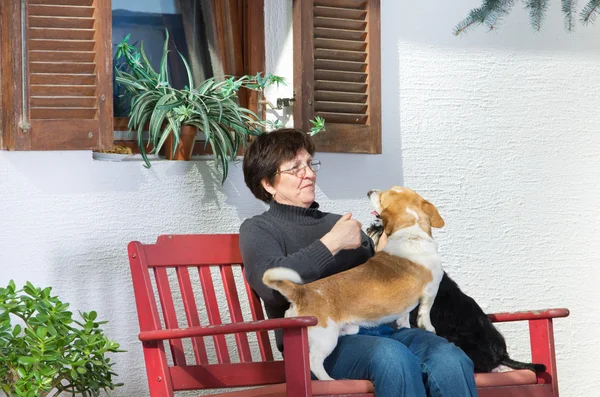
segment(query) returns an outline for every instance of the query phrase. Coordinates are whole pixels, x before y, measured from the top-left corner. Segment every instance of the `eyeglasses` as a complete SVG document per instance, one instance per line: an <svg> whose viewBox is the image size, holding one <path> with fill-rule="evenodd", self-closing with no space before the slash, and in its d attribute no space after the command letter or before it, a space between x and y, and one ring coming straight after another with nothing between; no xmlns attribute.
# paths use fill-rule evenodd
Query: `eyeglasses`
<svg viewBox="0 0 600 397"><path fill-rule="evenodd" d="M321 165L321 161L313 161L304 165L299 165L285 170L281 170L275 173L275 175L285 173L291 174L299 178L303 178L306 174L308 166L312 171L316 173L320 169Z"/></svg>

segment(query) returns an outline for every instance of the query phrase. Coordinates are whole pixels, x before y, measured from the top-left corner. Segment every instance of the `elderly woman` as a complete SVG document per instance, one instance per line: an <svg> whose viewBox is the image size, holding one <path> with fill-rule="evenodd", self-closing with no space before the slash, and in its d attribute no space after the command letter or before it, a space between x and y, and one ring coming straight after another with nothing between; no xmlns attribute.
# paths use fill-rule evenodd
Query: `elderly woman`
<svg viewBox="0 0 600 397"><path fill-rule="evenodd" d="M261 280L264 272L271 267L286 267L296 270L306 283L347 270L363 263L375 253L375 247L369 237L361 231L360 224L348 214L342 216L320 211L315 199L316 173L322 164L313 158L315 150L313 142L305 133L292 129L281 129L256 137L246 152L243 164L245 182L256 198L267 203L270 207L267 211L243 222L240 229L240 246L248 282L263 300L269 318L283 317L290 303L277 292L265 286ZM357 334L340 337L336 348L325 361L325 369L335 379L367 379L373 381L376 397L405 396L409 397L428 396L466 397L477 395L472 362L460 349L442 338L421 329L395 329L387 324L376 328L363 329ZM278 349L283 352L282 333L275 332Z"/></svg>

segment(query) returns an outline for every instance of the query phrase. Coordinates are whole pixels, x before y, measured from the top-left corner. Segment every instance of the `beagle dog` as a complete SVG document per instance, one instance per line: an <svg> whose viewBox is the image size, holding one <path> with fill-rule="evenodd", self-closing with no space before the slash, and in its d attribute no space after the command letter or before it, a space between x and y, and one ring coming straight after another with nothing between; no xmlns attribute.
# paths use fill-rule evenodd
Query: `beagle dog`
<svg viewBox="0 0 600 397"><path fill-rule="evenodd" d="M388 238L387 244L365 263L353 268L304 285L298 273L288 268L273 268L266 271L262 280L264 284L278 291L288 299L291 304L285 316L315 316L319 323L308 330L310 365L311 371L319 380L332 380L322 364L335 348L339 336L358 333L359 327L369 327L393 321L400 327L410 327L409 312L419 305L417 323L420 328L436 333L430 319L430 310L436 296L443 272L436 242L432 238L431 227L440 228L445 224L435 207L411 189L395 186L386 191L372 190L368 192L369 200L381 219Z"/></svg>

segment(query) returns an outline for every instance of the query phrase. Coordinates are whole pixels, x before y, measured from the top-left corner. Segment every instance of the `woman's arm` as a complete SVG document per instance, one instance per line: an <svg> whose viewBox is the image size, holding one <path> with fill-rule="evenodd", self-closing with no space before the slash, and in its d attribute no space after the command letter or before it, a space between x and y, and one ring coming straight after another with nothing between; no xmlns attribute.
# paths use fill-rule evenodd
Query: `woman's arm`
<svg viewBox="0 0 600 397"><path fill-rule="evenodd" d="M267 269L277 267L284 267L292 269L298 272L304 282L310 282L320 278L325 268L330 264L336 263L334 257L329 249L318 239L309 245L294 253L287 255L284 242L274 229L261 224L254 219L249 219L243 223L240 229L240 249L244 263L245 275L250 285L265 302L275 306L284 306L288 303L280 294L263 284L262 279L264 273Z"/></svg>

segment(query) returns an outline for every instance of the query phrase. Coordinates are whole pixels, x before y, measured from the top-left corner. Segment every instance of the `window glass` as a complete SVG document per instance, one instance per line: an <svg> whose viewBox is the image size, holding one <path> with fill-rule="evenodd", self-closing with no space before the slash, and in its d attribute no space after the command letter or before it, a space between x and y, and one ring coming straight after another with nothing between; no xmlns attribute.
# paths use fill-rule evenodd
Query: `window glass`
<svg viewBox="0 0 600 397"><path fill-rule="evenodd" d="M210 16L209 1L205 0L112 0L112 9L113 66L123 62L114 59L117 45L130 33L129 43L139 48L142 42L144 50L153 67L158 71L162 55L166 28L169 32L170 39L169 50L178 50L186 59L190 65L196 83L213 76L212 51L209 41L210 33ZM183 88L187 83L187 75L184 65L176 51L171 51L168 56L169 82L176 88ZM129 100L125 94L125 90L116 84L113 74L113 93L114 117L127 117L129 110Z"/></svg>

